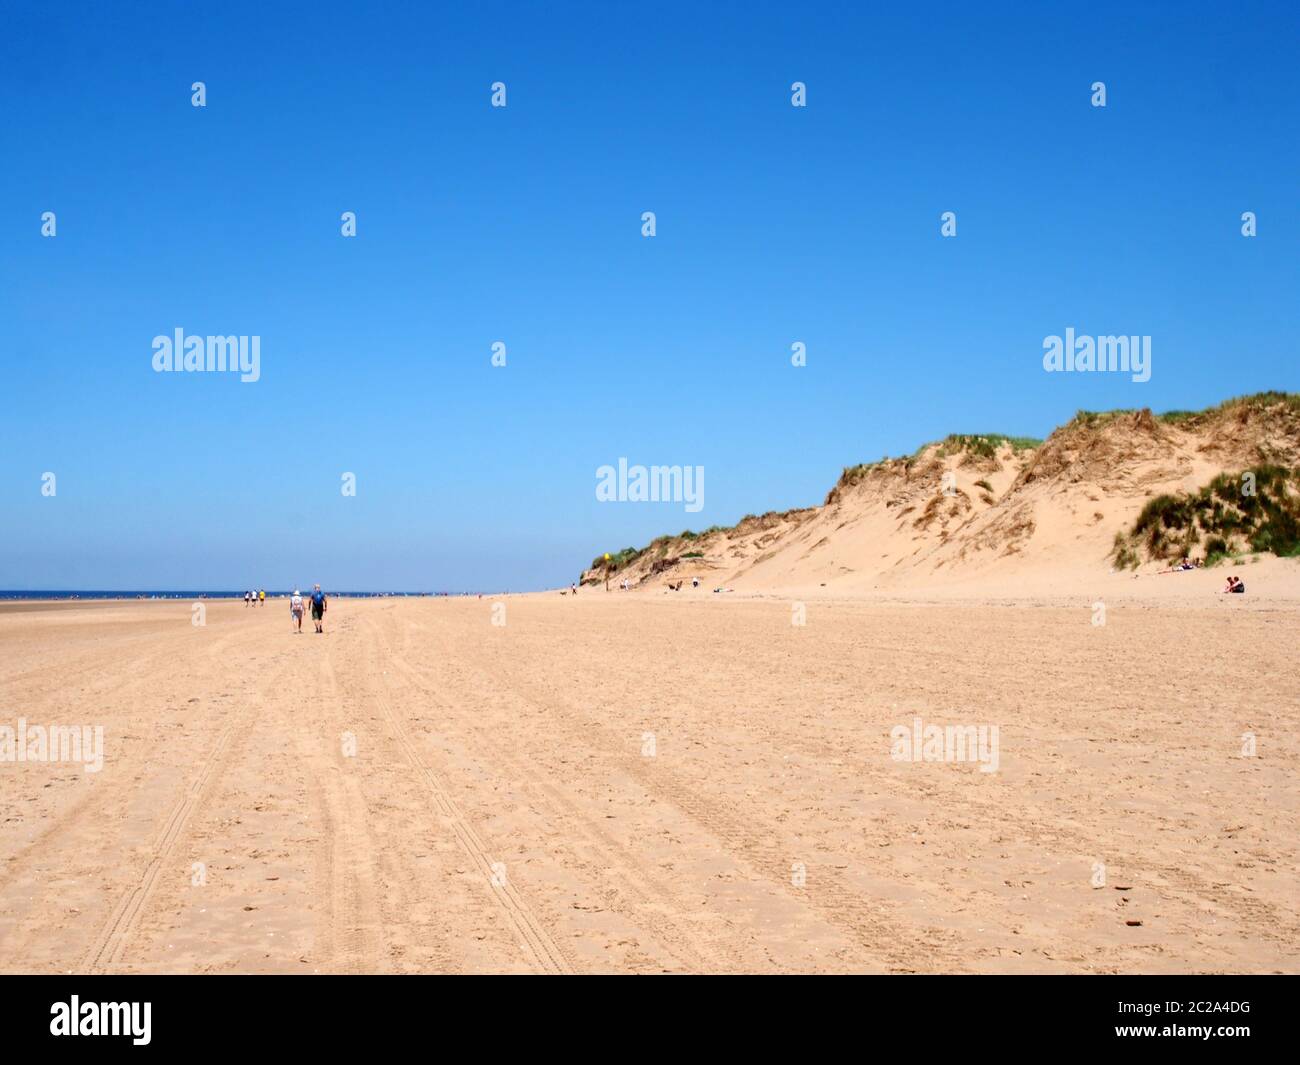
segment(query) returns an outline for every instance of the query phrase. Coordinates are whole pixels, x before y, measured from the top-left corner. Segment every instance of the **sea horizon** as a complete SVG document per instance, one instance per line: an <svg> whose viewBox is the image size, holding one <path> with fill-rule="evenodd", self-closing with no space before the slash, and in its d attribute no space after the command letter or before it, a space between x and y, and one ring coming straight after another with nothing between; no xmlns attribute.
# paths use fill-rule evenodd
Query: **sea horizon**
<svg viewBox="0 0 1300 1065"><path fill-rule="evenodd" d="M143 589L52 589L30 590L0 589L0 601L98 599L138 600L143 599L242 599L247 590ZM330 591L325 594L333 597L354 598L399 597L444 597L495 594L510 594L505 592L402 590L352 590ZM266 591L267 598L286 597L292 594L292 589L273 590ZM305 593L308 589L299 587Z"/></svg>

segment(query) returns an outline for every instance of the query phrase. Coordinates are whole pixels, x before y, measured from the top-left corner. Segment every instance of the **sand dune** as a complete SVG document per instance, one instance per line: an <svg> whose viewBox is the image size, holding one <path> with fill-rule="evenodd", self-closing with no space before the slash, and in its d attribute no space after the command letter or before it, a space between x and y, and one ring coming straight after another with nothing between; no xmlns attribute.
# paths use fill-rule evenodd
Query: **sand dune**
<svg viewBox="0 0 1300 1065"><path fill-rule="evenodd" d="M10 972L919 972L1295 971L1300 957L1296 710L1300 686L1290 662L1296 603L1206 595L1196 603L1116 602L1098 627L1088 605L812 601L800 626L789 602L757 598L670 598L589 592L505 599L505 625L493 625L492 600L335 600L327 636L291 636L284 605L208 604L207 625L194 628L187 603L114 604L0 612L0 720L103 726L104 768L93 774L67 763L0 763L0 969ZM997 772L970 762L895 761L890 730L923 722L999 727ZM1241 757L1244 734L1255 736L1256 756Z"/></svg>
<svg viewBox="0 0 1300 1065"><path fill-rule="evenodd" d="M808 595L948 594L968 587L983 595L1002 590L1019 596L1064 590L1085 595L1116 568L1115 535L1130 531L1147 501L1162 494L1195 492L1221 474L1233 475L1270 465L1300 467L1300 406L1290 397L1265 393L1199 413L1156 417L1149 411L1081 415L1040 443L993 437L955 437L922 447L915 455L847 469L821 506L746 518L736 526L696 536L659 538L629 564L611 571L615 585L626 579L642 590L697 577L708 587ZM1180 552L1170 543L1166 556L1143 551L1136 574L1146 577L1166 568ZM605 567L597 566L583 576L588 585L604 585ZM1204 558L1206 537L1187 550ZM1288 497L1294 511L1300 498L1293 484ZM1237 552L1249 553L1249 543L1239 537Z"/></svg>

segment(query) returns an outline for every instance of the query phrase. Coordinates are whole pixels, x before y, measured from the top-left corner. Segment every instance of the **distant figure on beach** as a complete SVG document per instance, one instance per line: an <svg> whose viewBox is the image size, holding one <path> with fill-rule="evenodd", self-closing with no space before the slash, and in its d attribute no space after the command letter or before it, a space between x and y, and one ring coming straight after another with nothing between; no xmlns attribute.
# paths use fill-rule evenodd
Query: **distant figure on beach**
<svg viewBox="0 0 1300 1065"><path fill-rule="evenodd" d="M699 586L699 579L700 578L696 577L692 579L692 587L697 589Z"/></svg>
<svg viewBox="0 0 1300 1065"><path fill-rule="evenodd" d="M259 605L265 605L266 595L264 589L259 589L258 595L258 599Z"/></svg>
<svg viewBox="0 0 1300 1065"><path fill-rule="evenodd" d="M311 599L311 611L316 633L323 633L323 617L327 607L327 600L319 584L315 584Z"/></svg>
<svg viewBox="0 0 1300 1065"><path fill-rule="evenodd" d="M577 595L577 588L575 583L571 583L570 589L571 593L575 596Z"/></svg>
<svg viewBox="0 0 1300 1065"><path fill-rule="evenodd" d="M244 597L245 605L247 609L251 604L252 594L250 591L246 591Z"/></svg>
<svg viewBox="0 0 1300 1065"><path fill-rule="evenodd" d="M1235 576L1229 576L1223 590L1224 593L1239 593L1244 594L1245 590L1244 580Z"/></svg>
<svg viewBox="0 0 1300 1065"><path fill-rule="evenodd" d="M304 605L302 597L298 589L294 589L290 598L291 622L291 628L296 621L296 627L293 631L300 633L302 629L302 625L304 610Z"/></svg>

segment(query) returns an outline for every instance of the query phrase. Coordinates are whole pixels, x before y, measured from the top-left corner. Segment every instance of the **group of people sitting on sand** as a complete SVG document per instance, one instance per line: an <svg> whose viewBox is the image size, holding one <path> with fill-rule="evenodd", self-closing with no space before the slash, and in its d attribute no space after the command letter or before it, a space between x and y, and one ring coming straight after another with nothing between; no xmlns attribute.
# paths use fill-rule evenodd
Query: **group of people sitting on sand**
<svg viewBox="0 0 1300 1065"><path fill-rule="evenodd" d="M1183 572L1204 568L1204 560L1198 559L1194 560L1184 557L1180 563L1167 570L1159 572L1168 573ZM1222 593L1236 593L1245 594L1245 584L1241 578L1234 576L1228 576Z"/></svg>

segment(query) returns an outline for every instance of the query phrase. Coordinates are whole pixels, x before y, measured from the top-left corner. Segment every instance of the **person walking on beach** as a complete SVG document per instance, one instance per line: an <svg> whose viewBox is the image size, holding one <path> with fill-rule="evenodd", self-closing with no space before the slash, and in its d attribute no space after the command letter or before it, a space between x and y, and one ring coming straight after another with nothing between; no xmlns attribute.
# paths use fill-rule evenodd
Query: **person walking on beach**
<svg viewBox="0 0 1300 1065"><path fill-rule="evenodd" d="M264 589L260 589L258 593L258 597L259 605L265 605L265 601L266 597Z"/></svg>
<svg viewBox="0 0 1300 1065"><path fill-rule="evenodd" d="M251 604L251 592L246 591L244 597L245 605L247 609Z"/></svg>
<svg viewBox="0 0 1300 1065"><path fill-rule="evenodd" d="M294 589L290 599L291 618L291 630L301 634L304 609L304 603L299 589ZM296 629L292 628L294 622L296 622Z"/></svg>
<svg viewBox="0 0 1300 1065"><path fill-rule="evenodd" d="M311 611L316 633L323 633L323 617L327 607L327 599L319 584L315 584L311 599Z"/></svg>

